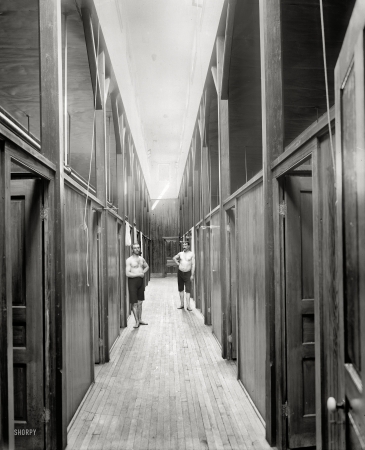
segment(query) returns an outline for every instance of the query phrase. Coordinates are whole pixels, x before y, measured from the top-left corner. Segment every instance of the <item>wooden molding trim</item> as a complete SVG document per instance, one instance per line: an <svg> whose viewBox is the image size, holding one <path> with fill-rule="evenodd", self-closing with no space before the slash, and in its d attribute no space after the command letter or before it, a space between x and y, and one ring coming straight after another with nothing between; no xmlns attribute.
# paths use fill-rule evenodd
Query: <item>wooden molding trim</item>
<svg viewBox="0 0 365 450"><path fill-rule="evenodd" d="M94 95L96 90L96 109L99 110L103 108L103 104L101 95L100 84L97 67L98 66L97 55L97 51L94 44L94 34L92 20L90 10L85 7L81 8L85 39L86 43L88 57L90 72ZM99 34L99 41L101 36Z"/></svg>
<svg viewBox="0 0 365 450"><path fill-rule="evenodd" d="M229 209L233 207L235 203L234 200L239 197L243 195L248 191L261 182L262 182L263 178L263 172L261 169L256 175L232 194L223 202L223 206L225 210Z"/></svg>
<svg viewBox="0 0 365 450"><path fill-rule="evenodd" d="M32 135L28 133L24 127L9 115L0 106L0 124L4 125L10 132L18 137L23 141L32 147L39 151L41 150L41 145L39 140Z"/></svg>
<svg viewBox="0 0 365 450"><path fill-rule="evenodd" d="M300 148L306 144L310 140L314 137L319 135L323 132L327 132L328 128L327 113L324 113L318 120L314 122L305 130L291 143L285 148L284 152L273 161L271 165L271 168L273 171ZM331 126L334 126L335 115L335 111L334 106L330 109Z"/></svg>
<svg viewBox="0 0 365 450"><path fill-rule="evenodd" d="M212 210L205 216L204 220L210 220L212 216L216 214L219 210L220 209L220 205L219 205Z"/></svg>
<svg viewBox="0 0 365 450"><path fill-rule="evenodd" d="M287 172L293 169L298 165L303 163L303 161L311 155L317 147L318 139L315 137L313 137L303 145L299 148L290 153L282 162L272 169L272 176L277 178L283 175Z"/></svg>
<svg viewBox="0 0 365 450"><path fill-rule="evenodd" d="M6 151L10 154L11 158L17 161L21 165L25 167L29 170L38 174L45 178L50 179L54 177L55 170L55 165L41 154L30 147L18 138L12 139L12 136L5 136L9 138L8 139L5 145ZM2 129L0 124L0 138L1 140Z"/></svg>
<svg viewBox="0 0 365 450"><path fill-rule="evenodd" d="M223 60L222 84L221 87L221 100L228 100L229 94L228 90L229 82L230 62L233 36L234 20L235 10L236 4L236 0L229 0L227 8L227 13L226 24L224 45Z"/></svg>

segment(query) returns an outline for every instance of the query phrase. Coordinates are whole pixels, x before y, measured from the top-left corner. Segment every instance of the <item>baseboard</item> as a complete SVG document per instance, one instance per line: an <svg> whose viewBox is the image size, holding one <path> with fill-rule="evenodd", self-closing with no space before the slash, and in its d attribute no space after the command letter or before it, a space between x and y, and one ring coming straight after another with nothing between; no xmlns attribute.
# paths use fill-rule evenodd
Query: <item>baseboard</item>
<svg viewBox="0 0 365 450"><path fill-rule="evenodd" d="M219 341L217 337L214 333L212 329L212 334L216 341L220 349L221 351L222 349L222 345Z"/></svg>
<svg viewBox="0 0 365 450"><path fill-rule="evenodd" d="M111 355L111 354L113 350L113 349L118 341L121 335L121 333L119 333L112 345L110 349L109 350L109 355Z"/></svg>
<svg viewBox="0 0 365 450"><path fill-rule="evenodd" d="M253 401L243 384L241 380L238 380L239 385L240 385L249 401L259 419L264 427L266 428L266 423L264 419L259 411Z"/></svg>
<svg viewBox="0 0 365 450"><path fill-rule="evenodd" d="M95 383L96 382L94 380L89 387L83 398L76 411L67 427L67 432L68 434L70 430L80 412L80 411L88 396Z"/></svg>
<svg viewBox="0 0 365 450"><path fill-rule="evenodd" d="M162 273L151 273L151 278L158 278L173 277L177 277L177 274L175 273L166 273L165 275Z"/></svg>

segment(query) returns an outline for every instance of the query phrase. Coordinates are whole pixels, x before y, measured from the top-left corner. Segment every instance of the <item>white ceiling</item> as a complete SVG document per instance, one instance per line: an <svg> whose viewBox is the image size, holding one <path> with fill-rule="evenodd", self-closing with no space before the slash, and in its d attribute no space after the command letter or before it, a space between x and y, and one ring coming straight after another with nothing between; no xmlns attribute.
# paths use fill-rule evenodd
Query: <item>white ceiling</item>
<svg viewBox="0 0 365 450"><path fill-rule="evenodd" d="M138 153L152 199L177 197L198 110L199 104L224 0L95 0L96 6L107 45ZM165 174L167 169L170 177L160 175ZM160 163L169 165L160 167Z"/></svg>

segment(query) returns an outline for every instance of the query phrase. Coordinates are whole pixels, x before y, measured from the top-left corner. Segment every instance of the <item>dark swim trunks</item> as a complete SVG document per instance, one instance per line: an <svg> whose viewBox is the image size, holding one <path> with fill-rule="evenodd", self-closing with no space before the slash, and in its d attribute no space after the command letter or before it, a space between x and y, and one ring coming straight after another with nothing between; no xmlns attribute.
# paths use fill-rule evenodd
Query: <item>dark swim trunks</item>
<svg viewBox="0 0 365 450"><path fill-rule="evenodd" d="M190 279L191 275L191 271L185 272L178 270L178 291L180 292L184 291L184 284L185 286L185 291L186 293L190 293L191 289L191 281Z"/></svg>
<svg viewBox="0 0 365 450"><path fill-rule="evenodd" d="M138 277L134 278L128 278L129 297L130 303L136 303L145 299L144 296L144 278Z"/></svg>

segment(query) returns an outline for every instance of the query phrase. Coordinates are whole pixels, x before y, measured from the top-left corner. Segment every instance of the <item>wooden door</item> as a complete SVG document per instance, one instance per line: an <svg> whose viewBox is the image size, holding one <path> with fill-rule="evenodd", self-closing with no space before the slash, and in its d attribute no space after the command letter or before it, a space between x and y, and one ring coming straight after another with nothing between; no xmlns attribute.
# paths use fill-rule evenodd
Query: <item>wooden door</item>
<svg viewBox="0 0 365 450"><path fill-rule="evenodd" d="M122 239L124 236L122 232L122 225L118 224L118 228L117 243L118 247L117 252L117 269L118 291L118 296L120 307L120 321L119 325L121 329L126 326L126 316L125 314L126 310L125 299L123 293L124 288L123 287L122 266Z"/></svg>
<svg viewBox="0 0 365 450"><path fill-rule="evenodd" d="M286 277L286 313L287 395L288 439L290 449L314 446L316 442L315 427L315 354L314 329L314 285L313 234L312 177L288 177L286 179L286 199L287 209L285 233Z"/></svg>
<svg viewBox="0 0 365 450"><path fill-rule="evenodd" d="M364 394L365 372L365 213L365 151L364 126L365 120L364 101L364 40L365 18L365 0L356 3L336 67L335 74L336 120L336 179L337 201L337 260L338 282L337 286L339 307L341 315L338 333L342 349L339 376L340 389L336 397L329 400L330 420L345 421L346 441L337 443L337 448L356 449L365 448L365 398Z"/></svg>
<svg viewBox="0 0 365 450"><path fill-rule="evenodd" d="M203 268L204 278L204 288L205 296L204 300L205 304L205 309L204 313L206 326L211 324L211 296L210 298L211 288L210 284L211 282L211 272L210 249L210 228L206 228L204 232L205 233L204 242L203 262L204 262ZM210 225L207 223L207 227Z"/></svg>
<svg viewBox="0 0 365 450"><path fill-rule="evenodd" d="M195 256L195 275L194 284L195 296L196 308L201 310L202 307L201 302L201 281L200 270L200 257L199 259L200 252L199 231L198 229L195 229L195 252L194 250Z"/></svg>
<svg viewBox="0 0 365 450"><path fill-rule="evenodd" d="M220 217L217 212L211 219L211 270L211 310L212 330L218 341L222 346L222 306L221 289L220 266L220 232L219 221Z"/></svg>
<svg viewBox="0 0 365 450"><path fill-rule="evenodd" d="M42 229L41 212L42 202L41 181L33 179L11 180L11 242L12 278L13 352L14 394L14 423L15 445L17 449L35 448L40 449L44 448L44 356L43 321L43 291L42 240Z"/></svg>
<svg viewBox="0 0 365 450"><path fill-rule="evenodd" d="M227 236L228 264L229 280L230 302L230 307L231 315L230 319L231 323L231 358L236 360L237 356L237 299L236 264L236 240L235 217L235 210L233 207L227 214L228 223Z"/></svg>
<svg viewBox="0 0 365 450"><path fill-rule="evenodd" d="M131 309L129 297L129 290L127 286L126 289L126 313L127 319L131 313ZM132 246L128 245L129 246L125 246L125 260L123 263L125 268L126 261L132 254ZM125 231L130 233L131 242L133 242L132 227L128 224L126 224L127 230L128 231ZM126 275L124 279L125 281L125 285L128 286L128 283Z"/></svg>
<svg viewBox="0 0 365 450"><path fill-rule="evenodd" d="M198 270L197 276L198 278L196 282L199 292L198 294L200 299L200 310L204 315L205 307L205 292L204 269L204 231L201 227L197 231L197 240L198 244L196 257L197 261L197 272Z"/></svg>
<svg viewBox="0 0 365 450"><path fill-rule="evenodd" d="M92 266L92 291L93 313L93 327L94 345L93 343L94 351L94 363L99 364L100 362L100 351L101 329L100 323L101 303L101 261L101 249L100 242L101 238L100 219L100 214L95 210L93 210L92 217L92 243L93 247Z"/></svg>

